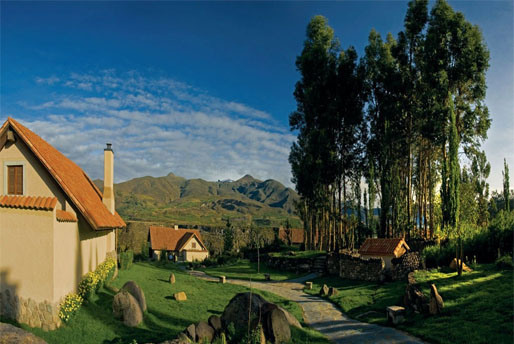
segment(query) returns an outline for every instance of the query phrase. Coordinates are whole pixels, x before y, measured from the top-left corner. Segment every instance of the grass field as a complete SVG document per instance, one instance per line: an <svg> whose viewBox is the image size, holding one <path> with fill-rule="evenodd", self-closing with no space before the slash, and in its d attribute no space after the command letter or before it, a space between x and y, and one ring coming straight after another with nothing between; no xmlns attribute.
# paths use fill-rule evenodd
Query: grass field
<svg viewBox="0 0 514 344"><path fill-rule="evenodd" d="M132 343L134 339L138 343L152 342L157 343L173 338L186 327L201 320L207 320L211 314L220 315L231 298L237 293L247 291L245 287L228 284L221 284L199 280L180 271L173 264L159 265L148 263L136 263L129 271L120 271L118 278L111 284L119 289L128 280L134 280L144 291L148 307L148 311L144 315L144 322L136 328L125 327L122 322L113 318L112 311L112 301L114 293L109 290L102 288L90 302L84 305L70 322L64 326L54 331L48 332L22 325L21 327L34 333L50 343ZM319 333L309 329L300 329L292 328L293 343L325 344L330 342ZM268 293L257 291L268 300L276 303L287 309L301 321L302 319L301 309L297 304ZM172 294L181 291L185 291L189 300L183 302L174 301ZM176 282L173 286L168 281L171 272L175 272Z"/></svg>
<svg viewBox="0 0 514 344"><path fill-rule="evenodd" d="M414 314L403 324L399 328L431 343L513 343L513 319L514 315L513 270L498 271L491 265L482 265L476 267L474 271L463 275L460 279L456 273L435 270L429 271L420 271L415 274L417 280L425 294L429 297L429 287L431 283L435 284L444 301L445 306L441 315L428 317L418 314ZM339 291L338 295L331 298L343 311L351 317L358 320L385 325L385 310L388 305L401 305L406 282L394 282L381 285L375 283L351 281L335 278L320 278L313 280L315 284L312 291L307 291L313 294L317 293L323 284L336 287Z"/></svg>
<svg viewBox="0 0 514 344"><path fill-rule="evenodd" d="M261 262L259 272L257 274L257 263L244 259L243 259L232 265L225 265L217 267L209 267L201 269L200 270L205 272L210 275L215 276L225 276L228 278L248 280L261 281L265 280L264 274L269 273L272 280L276 281L280 281L295 278L300 276L293 272L276 270L268 268L265 264Z"/></svg>

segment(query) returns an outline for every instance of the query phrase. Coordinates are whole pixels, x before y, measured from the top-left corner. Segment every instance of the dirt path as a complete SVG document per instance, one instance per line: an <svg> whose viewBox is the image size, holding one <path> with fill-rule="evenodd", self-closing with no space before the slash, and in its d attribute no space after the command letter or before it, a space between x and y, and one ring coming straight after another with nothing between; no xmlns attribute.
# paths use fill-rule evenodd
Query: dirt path
<svg viewBox="0 0 514 344"><path fill-rule="evenodd" d="M303 292L304 282L313 279L317 275L309 275L297 279L281 282L251 282L243 280L227 279L228 283L246 286L270 292L296 302L300 305L303 310L305 323L311 327L322 333L335 343L339 344L346 343L414 343L419 344L423 343L421 340L393 328L380 326L361 322L350 319L338 309L330 302L320 297L307 294ZM218 281L218 278L209 276L202 272L195 271L189 273L197 277L212 281Z"/></svg>

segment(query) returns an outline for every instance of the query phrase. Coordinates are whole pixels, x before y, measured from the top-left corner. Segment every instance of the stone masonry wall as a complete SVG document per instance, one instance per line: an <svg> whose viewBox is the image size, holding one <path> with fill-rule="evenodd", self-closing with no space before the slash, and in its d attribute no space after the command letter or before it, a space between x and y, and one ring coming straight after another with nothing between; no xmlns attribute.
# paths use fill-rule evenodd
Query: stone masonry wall
<svg viewBox="0 0 514 344"><path fill-rule="evenodd" d="M52 304L46 301L39 303L30 298L26 299L20 297L10 290L7 289L0 293L0 315L18 321L18 322L27 324L32 327L39 327L46 331L57 329L61 324L61 320L58 315L59 311L59 304L57 303Z"/></svg>
<svg viewBox="0 0 514 344"><path fill-rule="evenodd" d="M385 278L385 264L382 258L370 258L366 259L362 258L357 254L345 253L339 253L339 276L343 278L353 280L376 281L383 281Z"/></svg>
<svg viewBox="0 0 514 344"><path fill-rule="evenodd" d="M268 256L264 259L267 266L278 269L287 271L291 271L300 273L305 272L310 272L314 271L314 258L296 258L278 257Z"/></svg>

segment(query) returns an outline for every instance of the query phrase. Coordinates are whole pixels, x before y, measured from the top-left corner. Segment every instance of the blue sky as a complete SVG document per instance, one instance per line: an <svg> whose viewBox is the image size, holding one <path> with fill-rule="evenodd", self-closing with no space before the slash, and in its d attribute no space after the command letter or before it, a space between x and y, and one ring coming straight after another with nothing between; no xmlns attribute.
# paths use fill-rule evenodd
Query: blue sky
<svg viewBox="0 0 514 344"><path fill-rule="evenodd" d="M1 2L0 120L10 115L24 123L83 167L92 178L102 178L102 150L105 142L112 140L116 154L116 180L121 181L141 175L161 176L171 172L188 178L235 179L249 173L260 179L274 178L289 186L291 175L287 157L294 135L288 131L288 114L296 108L292 90L299 77L293 62L302 49L307 22L317 13L326 16L343 46L354 45L361 56L371 28L396 35L402 28L407 3L400 1L356 1L352 2L65 2ZM487 101L493 120L488 139L484 144L492 168L490 180L492 190L501 188L503 157L514 167L513 139L514 135L513 1L459 1L449 3L457 10L462 11L468 20L480 26L491 53L491 66L487 76L488 90Z"/></svg>

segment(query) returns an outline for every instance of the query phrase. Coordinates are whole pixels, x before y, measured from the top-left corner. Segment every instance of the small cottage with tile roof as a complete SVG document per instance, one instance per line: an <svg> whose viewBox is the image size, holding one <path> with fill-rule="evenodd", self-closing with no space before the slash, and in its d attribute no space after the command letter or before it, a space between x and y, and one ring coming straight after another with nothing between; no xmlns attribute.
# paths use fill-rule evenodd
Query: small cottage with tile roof
<svg viewBox="0 0 514 344"><path fill-rule="evenodd" d="M103 195L81 168L37 135L11 117L0 128L0 315L34 326L50 329L59 326L58 305L65 295L75 291L84 274L93 270L108 257L116 257L116 229L127 227L115 210L113 187L113 164L114 154L109 144L104 151L105 185Z"/></svg>
<svg viewBox="0 0 514 344"><path fill-rule="evenodd" d="M391 260L394 258L398 258L411 249L409 247L403 238L367 238L358 251L362 258L381 258L384 260L386 268L391 268L392 264Z"/></svg>
<svg viewBox="0 0 514 344"><path fill-rule="evenodd" d="M277 227L279 228L274 228L274 230L279 240L283 241L286 244L290 242L293 245L300 245L304 243L304 236L305 232L304 229L300 228L293 228Z"/></svg>
<svg viewBox="0 0 514 344"><path fill-rule="evenodd" d="M181 229L176 226L173 228L153 226L150 226L149 231L149 238L150 248L153 257L160 258L161 254L173 255L174 259L177 261L185 261L189 262L196 261L202 261L210 255L205 245L202 240L199 230Z"/></svg>

